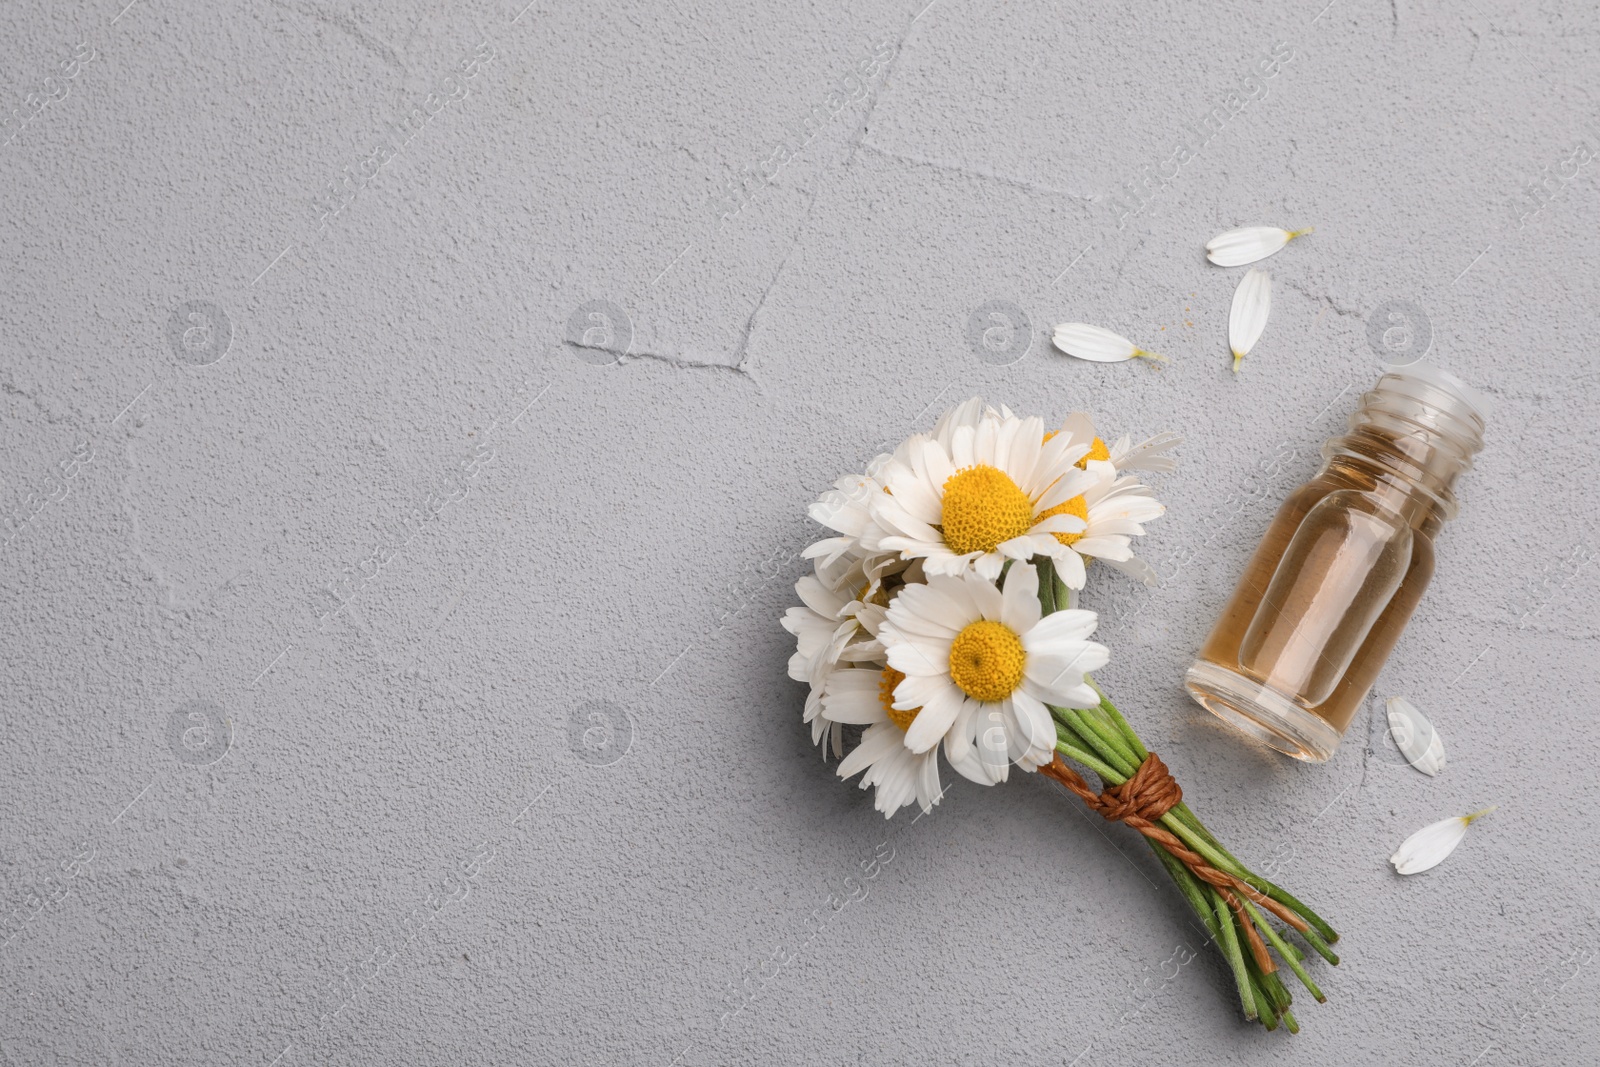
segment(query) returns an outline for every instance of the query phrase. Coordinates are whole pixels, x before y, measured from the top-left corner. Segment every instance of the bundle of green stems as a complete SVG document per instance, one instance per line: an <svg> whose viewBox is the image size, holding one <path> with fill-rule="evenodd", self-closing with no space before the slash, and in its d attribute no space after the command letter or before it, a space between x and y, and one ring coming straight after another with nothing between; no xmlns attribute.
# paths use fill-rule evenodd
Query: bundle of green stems
<svg viewBox="0 0 1600 1067"><path fill-rule="evenodd" d="M1158 823L1214 869L1231 875L1300 918L1306 928L1279 931L1247 893L1233 893L1238 908L1231 907L1223 890L1202 880L1162 844L1146 836L1147 843L1204 926L1231 969L1244 1015L1275 1031L1280 1021L1293 1034L1299 1026L1290 1009L1292 998L1274 963L1263 952L1267 967L1247 947L1252 939L1245 924L1253 924L1265 946L1270 947L1319 1003L1326 998L1306 969L1304 952L1287 938L1295 934L1331 965L1340 961L1330 946L1339 937L1330 925L1292 894L1247 868L1208 831L1187 804L1180 801L1159 818ZM1087 709L1050 708L1057 727L1057 752L1097 774L1106 787L1119 786L1131 777L1150 753L1119 710L1102 692L1099 707ZM1070 593L1048 560L1039 559L1041 608L1047 614L1068 606Z"/></svg>

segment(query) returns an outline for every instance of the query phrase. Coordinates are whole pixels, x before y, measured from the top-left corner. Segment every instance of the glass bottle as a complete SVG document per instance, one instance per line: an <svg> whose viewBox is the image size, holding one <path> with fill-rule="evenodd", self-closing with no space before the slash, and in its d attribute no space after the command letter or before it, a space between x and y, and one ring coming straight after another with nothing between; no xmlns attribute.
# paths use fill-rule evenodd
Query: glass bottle
<svg viewBox="0 0 1600 1067"><path fill-rule="evenodd" d="M1295 758L1318 763L1331 757L1417 604L1434 571L1433 541L1444 522L1458 513L1453 485L1482 447L1487 403L1476 390L1436 366L1416 364L1387 371L1362 399L1346 433L1325 443L1320 473L1288 496L1267 530L1217 623L1185 676L1185 686L1197 702L1245 734Z"/></svg>

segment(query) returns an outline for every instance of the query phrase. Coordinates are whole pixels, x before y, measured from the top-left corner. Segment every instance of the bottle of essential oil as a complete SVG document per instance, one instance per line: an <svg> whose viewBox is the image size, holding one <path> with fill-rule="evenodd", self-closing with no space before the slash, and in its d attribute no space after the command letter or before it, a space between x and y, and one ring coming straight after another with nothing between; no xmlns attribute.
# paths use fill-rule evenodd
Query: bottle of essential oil
<svg viewBox="0 0 1600 1067"><path fill-rule="evenodd" d="M1482 446L1487 404L1477 391L1439 368L1417 364L1385 372L1349 420L1349 431L1323 445L1324 466L1313 479L1290 494L1271 523L1222 614L1185 677L1186 688L1200 704L1246 735L1299 759L1320 763L1332 755L1416 606L1434 571L1433 540L1445 521L1458 513L1453 487Z"/></svg>

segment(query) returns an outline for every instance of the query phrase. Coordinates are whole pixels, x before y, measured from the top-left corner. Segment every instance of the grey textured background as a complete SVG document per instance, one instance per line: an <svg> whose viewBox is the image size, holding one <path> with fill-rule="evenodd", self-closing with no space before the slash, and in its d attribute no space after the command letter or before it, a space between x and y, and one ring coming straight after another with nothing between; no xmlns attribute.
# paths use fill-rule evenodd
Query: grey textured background
<svg viewBox="0 0 1600 1067"><path fill-rule="evenodd" d="M1595 445L1600 15L1592 4L1354 0L1143 5L952 0L727 7L704 0L440 3L28 0L0 6L0 109L34 117L0 136L0 507L4 508L0 777L0 1064L789 1063L1592 1063L1600 1028L1595 885ZM1238 1020L1228 978L1143 846L1036 778L989 790L958 783L932 817L885 822L809 748L781 627L814 494L947 404L974 393L1052 418L1086 405L1115 430L1185 433L1181 470L1159 484L1171 510L1144 544L1166 581L1153 593L1104 574L1096 598L1116 658L1102 677L1217 832L1336 921L1346 964L1315 969L1332 999L1298 1004L1302 1035L1267 1034ZM1443 730L1451 766L1435 781L1404 767L1370 715L1327 766L1293 765L1225 735L1179 689L1180 676L1271 512L1378 372L1368 323L1392 300L1427 319L1433 357L1494 394L1490 442L1439 547L1439 576L1368 705L1404 693ZM1225 313L1240 272L1206 265L1201 245L1222 228L1263 223L1318 227L1273 260L1275 314L1239 378L1228 372ZM1048 347L1049 326L1073 318L1111 326L1172 357L1170 368L1076 364ZM1402 881L1385 858L1421 824L1500 803L1435 872ZM1018 308L1032 324L996 352L967 342L969 315L990 300ZM1182 165L1167 162L1188 128L1219 106L1224 127ZM429 117L408 141L373 153L413 107ZM1293 54L1269 80L1245 82L1274 46Z"/></svg>

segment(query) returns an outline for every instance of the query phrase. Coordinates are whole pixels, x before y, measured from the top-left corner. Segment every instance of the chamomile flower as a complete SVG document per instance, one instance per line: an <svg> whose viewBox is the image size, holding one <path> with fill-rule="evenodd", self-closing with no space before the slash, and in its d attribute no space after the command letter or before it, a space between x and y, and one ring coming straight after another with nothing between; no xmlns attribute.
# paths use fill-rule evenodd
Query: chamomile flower
<svg viewBox="0 0 1600 1067"><path fill-rule="evenodd" d="M875 540L871 506L874 496L883 494L882 471L894 457L886 452L876 457L863 473L843 476L807 509L811 519L840 535L817 542L805 550L804 557L817 561L818 567L834 567L841 559L863 557L862 540L864 535Z"/></svg>
<svg viewBox="0 0 1600 1067"><path fill-rule="evenodd" d="M867 668L841 669L829 676L822 697L821 715L830 722L866 726L859 744L841 763L837 772L842 779L865 771L859 787L875 786L875 808L889 818L900 808L915 802L927 813L942 798L935 746L917 754L905 746L906 730L919 711L894 709L894 689L905 676L887 665Z"/></svg>
<svg viewBox="0 0 1600 1067"><path fill-rule="evenodd" d="M884 569L882 562L872 559L873 554L862 547L864 543L874 543L886 533L874 523L871 505L876 496L885 492L885 469L894 461L910 463L910 449L921 438L913 437L904 442L892 453L882 453L874 458L863 473L843 476L808 509L811 519L841 535L817 542L805 550L805 558L820 560L819 566L834 566L841 559L851 555L863 557L868 575ZM974 397L945 411L938 420L931 436L949 450L956 430L963 426L975 427L986 418L1012 417L1009 410L1003 407L997 412L980 398Z"/></svg>
<svg viewBox="0 0 1600 1067"><path fill-rule="evenodd" d="M794 587L802 603L788 609L782 621L783 627L796 637L797 647L789 661L788 674L795 680L817 684L841 657L849 642L858 636L859 627L854 618L846 616L845 609L854 600L850 591L824 583L815 573L800 578Z"/></svg>
<svg viewBox="0 0 1600 1067"><path fill-rule="evenodd" d="M905 586L890 606L880 631L888 666L904 676L894 684L892 710L906 713L904 746L915 754L928 753L943 741L947 758L959 773L984 785L1006 780L1011 762L1031 771L1052 761L1057 734L1048 706L1093 707L1100 698L1084 675L1108 662L1107 648L1088 640L1098 620L1092 612L1067 608L1042 617L1036 567L1019 561L1010 567L1002 590L970 569L959 577L933 576L925 584Z"/></svg>
<svg viewBox="0 0 1600 1067"><path fill-rule="evenodd" d="M862 607L851 583L862 578L859 562L847 569L839 580L828 582L817 574L803 576L795 585L802 604L788 608L781 623L796 639L796 649L788 663L788 677L811 685L803 720L811 725L814 745L828 736L835 754L842 754L842 733L836 724L827 723L820 717L822 692L827 678L842 663L852 663L883 655L874 635L858 616ZM875 623L883 609L867 616Z"/></svg>
<svg viewBox="0 0 1600 1067"><path fill-rule="evenodd" d="M873 555L880 554L866 546L875 543L885 532L876 524L872 507L876 499L887 492L887 471L892 464L909 462L911 451L920 438L912 437L900 443L894 451L878 454L862 473L843 476L807 509L811 519L841 535L818 542L806 549L806 557L822 559L829 564L845 555L863 558L867 572L873 570ZM974 400L944 413L940 420L939 427L978 420L982 414L981 401Z"/></svg>
<svg viewBox="0 0 1600 1067"><path fill-rule="evenodd" d="M1119 476L1112 462L1090 460L1085 469L1093 480L1083 493L1061 504L1057 512L1077 516L1083 520L1083 528L1076 532L1059 532L1052 535L1071 551L1055 558L1057 572L1070 589L1081 589L1086 582L1086 566L1091 560L1098 559L1148 586L1157 584L1154 569L1132 554L1131 538L1144 535L1144 524L1162 515L1165 508L1138 479L1132 476Z"/></svg>
<svg viewBox="0 0 1600 1067"><path fill-rule="evenodd" d="M1081 468L1091 461L1108 461L1119 471L1145 471L1155 473L1167 473L1176 469L1176 460L1167 453L1182 442L1182 438L1174 433L1163 433L1133 446L1130 435L1123 434L1114 444L1109 445L1096 434L1092 417L1085 412L1073 412L1064 420L1060 429L1052 432L1065 435L1073 445L1088 445L1088 452L1077 463Z"/></svg>
<svg viewBox="0 0 1600 1067"><path fill-rule="evenodd" d="M886 492L873 495L869 506L876 530L862 539L865 550L896 552L906 559L921 559L927 575L958 575L971 568L987 579L996 579L1007 559L1025 560L1039 553L1056 559L1070 555L1070 547L1054 535L1084 532L1087 517L1070 506L1097 481L1095 475L1074 465L1089 448L1058 435L1047 441L1039 418L1019 419L1008 413L987 413L975 422L958 425L950 432L948 445L935 437L914 436L881 473Z"/></svg>

